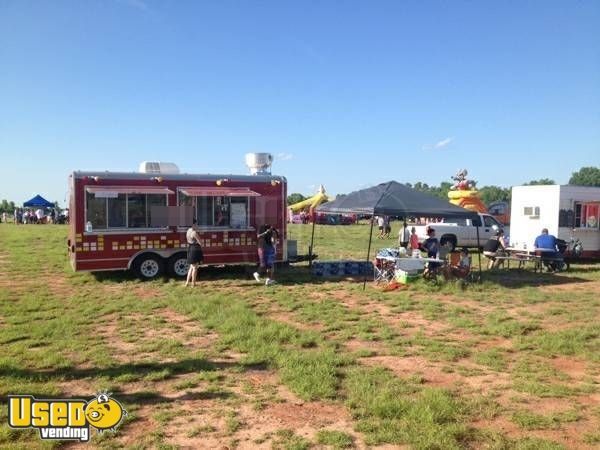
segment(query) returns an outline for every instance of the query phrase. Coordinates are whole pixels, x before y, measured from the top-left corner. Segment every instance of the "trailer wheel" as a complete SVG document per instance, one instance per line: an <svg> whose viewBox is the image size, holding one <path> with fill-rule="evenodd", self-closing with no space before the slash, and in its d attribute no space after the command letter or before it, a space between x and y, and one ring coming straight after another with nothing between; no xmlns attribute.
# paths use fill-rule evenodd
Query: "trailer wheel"
<svg viewBox="0 0 600 450"><path fill-rule="evenodd" d="M168 270L171 275L178 278L184 278L187 274L189 266L186 253L178 253L169 257L167 264Z"/></svg>
<svg viewBox="0 0 600 450"><path fill-rule="evenodd" d="M440 245L443 246L447 244L448 242L450 245L450 251L454 251L456 247L456 238L453 236L443 236L440 240Z"/></svg>
<svg viewBox="0 0 600 450"><path fill-rule="evenodd" d="M154 254L144 254L136 258L132 266L134 274L139 278L143 280L151 280L157 278L163 274L164 270L164 263L162 258Z"/></svg>

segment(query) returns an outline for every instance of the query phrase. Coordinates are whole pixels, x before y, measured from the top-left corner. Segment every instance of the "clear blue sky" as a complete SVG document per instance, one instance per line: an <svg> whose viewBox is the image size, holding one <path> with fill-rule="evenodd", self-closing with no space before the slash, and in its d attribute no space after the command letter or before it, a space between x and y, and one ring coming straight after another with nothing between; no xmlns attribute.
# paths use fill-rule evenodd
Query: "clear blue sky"
<svg viewBox="0 0 600 450"><path fill-rule="evenodd" d="M0 0L0 197L22 201L37 193L63 203L68 173L74 169L135 170L141 160L174 161L186 172L245 173L244 153L263 150L279 156L273 172L288 177L290 192L308 193L322 182L331 193L341 193L392 179L435 184L448 179L458 169L466 167L480 184L512 185L547 176L565 184L573 171L585 165L600 165L600 1L439 1L221 1L95 0L52 1Z"/></svg>

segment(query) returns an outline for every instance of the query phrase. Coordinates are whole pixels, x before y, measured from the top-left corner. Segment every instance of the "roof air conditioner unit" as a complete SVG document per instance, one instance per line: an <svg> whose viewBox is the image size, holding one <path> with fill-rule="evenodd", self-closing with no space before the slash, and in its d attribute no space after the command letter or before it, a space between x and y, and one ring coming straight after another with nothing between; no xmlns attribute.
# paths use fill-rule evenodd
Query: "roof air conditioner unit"
<svg viewBox="0 0 600 450"><path fill-rule="evenodd" d="M139 166L139 173L158 174L179 174L180 172L178 167L176 164L169 162L162 162L142 161Z"/></svg>

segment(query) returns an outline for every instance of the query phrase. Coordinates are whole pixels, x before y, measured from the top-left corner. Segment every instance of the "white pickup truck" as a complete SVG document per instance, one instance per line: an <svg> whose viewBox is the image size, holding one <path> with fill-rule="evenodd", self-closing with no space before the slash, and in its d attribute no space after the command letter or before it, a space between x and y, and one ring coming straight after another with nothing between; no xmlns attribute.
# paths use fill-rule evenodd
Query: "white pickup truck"
<svg viewBox="0 0 600 450"><path fill-rule="evenodd" d="M457 247L477 247L477 219L449 219L449 222L444 222L432 223L424 225L415 225L416 232L420 243L427 239L426 228L431 226L435 231L435 236L439 239L441 246L449 242L453 250ZM500 229L504 229L504 226L491 215L479 213L479 237L481 246Z"/></svg>

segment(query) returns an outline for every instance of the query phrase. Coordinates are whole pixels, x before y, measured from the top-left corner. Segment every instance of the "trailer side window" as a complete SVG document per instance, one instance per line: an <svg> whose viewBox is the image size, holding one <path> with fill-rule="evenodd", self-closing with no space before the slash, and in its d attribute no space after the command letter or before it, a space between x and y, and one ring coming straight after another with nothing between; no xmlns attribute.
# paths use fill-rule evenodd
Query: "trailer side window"
<svg viewBox="0 0 600 450"><path fill-rule="evenodd" d="M213 225L219 227L228 227L230 223L229 213L230 199L227 197L220 196L218 197L214 197L214 203L213 212L214 218Z"/></svg>
<svg viewBox="0 0 600 450"><path fill-rule="evenodd" d="M106 229L106 198L96 198L94 193L86 192L86 221L91 223L93 229Z"/></svg>
<svg viewBox="0 0 600 450"><path fill-rule="evenodd" d="M151 228L156 228L165 227L164 223L166 220L165 215L168 214L166 209L167 205L167 196L160 194L149 194L146 196L147 208L147 226Z"/></svg>
<svg viewBox="0 0 600 450"><path fill-rule="evenodd" d="M248 197L230 197L230 227L233 228L239 228L237 229L247 228L248 224Z"/></svg>
<svg viewBox="0 0 600 450"><path fill-rule="evenodd" d="M167 196L162 194L112 194L108 196L87 192L86 195L86 222L91 222L93 230L100 230L114 228L148 228L165 227L163 223L166 219L161 220L158 216L161 212L165 214L164 208L167 206ZM153 209L156 216L153 221Z"/></svg>
<svg viewBox="0 0 600 450"><path fill-rule="evenodd" d="M588 203L575 203L575 217L574 224L576 228L595 228L597 229L600 225L599 214L600 216L600 203L596 202L592 202Z"/></svg>
<svg viewBox="0 0 600 450"><path fill-rule="evenodd" d="M198 226L213 226L213 197L196 197L196 212L197 216L196 218Z"/></svg>
<svg viewBox="0 0 600 450"><path fill-rule="evenodd" d="M142 194L127 194L127 201L128 225L129 228L144 228L147 226L146 207L146 196Z"/></svg>
<svg viewBox="0 0 600 450"><path fill-rule="evenodd" d="M107 198L107 204L108 228L121 228L126 227L126 194L118 194L117 198Z"/></svg>

